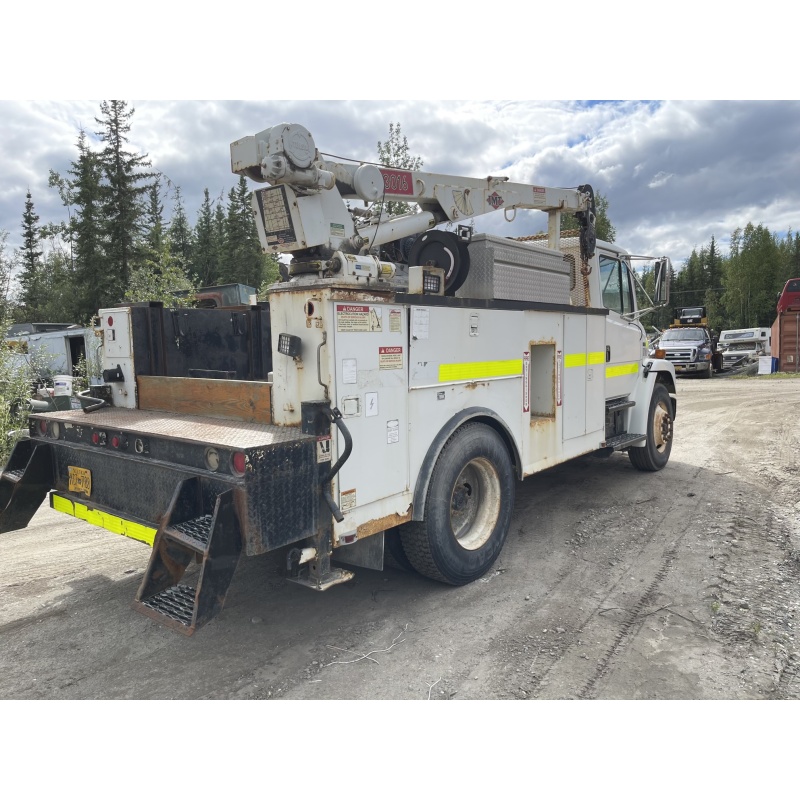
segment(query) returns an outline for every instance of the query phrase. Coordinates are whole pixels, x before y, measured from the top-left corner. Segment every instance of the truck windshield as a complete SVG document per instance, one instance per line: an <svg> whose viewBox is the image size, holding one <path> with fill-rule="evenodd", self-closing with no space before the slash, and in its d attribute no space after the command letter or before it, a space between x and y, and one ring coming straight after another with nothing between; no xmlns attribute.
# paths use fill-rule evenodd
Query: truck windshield
<svg viewBox="0 0 800 800"><path fill-rule="evenodd" d="M661 341L696 341L704 338L702 331L697 329L672 329L664 332Z"/></svg>

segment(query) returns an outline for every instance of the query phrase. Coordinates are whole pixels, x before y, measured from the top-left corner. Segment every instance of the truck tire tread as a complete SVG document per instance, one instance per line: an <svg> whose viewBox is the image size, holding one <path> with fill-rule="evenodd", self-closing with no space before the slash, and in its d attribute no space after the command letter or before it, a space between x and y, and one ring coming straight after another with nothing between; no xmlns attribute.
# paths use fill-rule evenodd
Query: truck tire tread
<svg viewBox="0 0 800 800"><path fill-rule="evenodd" d="M484 575L499 556L510 526L515 492L513 467L505 443L494 429L482 423L469 423L456 430L445 444L434 467L426 501L424 521L405 523L399 530L404 552L415 569L428 578L453 585L464 585ZM454 532L452 524L454 503L458 513L458 486L467 487L468 500L481 510L476 513L489 523L491 531L484 524L469 525L460 541ZM473 492L480 501L471 498Z"/></svg>
<svg viewBox="0 0 800 800"><path fill-rule="evenodd" d="M647 437L644 447L632 447L627 451L631 462L637 469L644 471L657 471L666 466L671 452L672 442L672 401L666 386L657 383L653 388L647 420ZM668 413L668 440L664 443L656 444L656 431L655 416L659 407Z"/></svg>

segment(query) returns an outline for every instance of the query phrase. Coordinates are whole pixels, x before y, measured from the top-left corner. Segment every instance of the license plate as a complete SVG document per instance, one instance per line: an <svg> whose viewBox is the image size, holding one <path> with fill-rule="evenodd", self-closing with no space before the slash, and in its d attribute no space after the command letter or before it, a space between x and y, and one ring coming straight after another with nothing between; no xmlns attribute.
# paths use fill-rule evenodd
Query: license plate
<svg viewBox="0 0 800 800"><path fill-rule="evenodd" d="M88 497L90 496L92 487L91 478L91 471L88 469L71 466L68 467L69 487L69 492L81 493Z"/></svg>

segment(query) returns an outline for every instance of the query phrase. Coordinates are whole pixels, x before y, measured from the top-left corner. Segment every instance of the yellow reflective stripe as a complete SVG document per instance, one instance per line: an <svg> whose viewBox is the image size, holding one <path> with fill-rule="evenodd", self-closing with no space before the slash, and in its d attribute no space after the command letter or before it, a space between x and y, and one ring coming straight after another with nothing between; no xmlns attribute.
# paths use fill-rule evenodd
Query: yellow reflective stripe
<svg viewBox="0 0 800 800"><path fill-rule="evenodd" d="M588 361L589 365L594 365L601 364L605 363L606 357L605 352L600 351L596 352L590 352L588 355Z"/></svg>
<svg viewBox="0 0 800 800"><path fill-rule="evenodd" d="M72 515L74 514L72 502L58 495L51 495L51 507L55 510Z"/></svg>
<svg viewBox="0 0 800 800"><path fill-rule="evenodd" d="M564 366L565 368L586 366L587 360L586 353L577 353L573 354L565 354L564 359Z"/></svg>
<svg viewBox="0 0 800 800"><path fill-rule="evenodd" d="M110 531L145 543L152 547L156 533L155 529L94 509L90 509L81 503L74 502L55 494L51 494L51 507L55 510L68 514Z"/></svg>
<svg viewBox="0 0 800 800"><path fill-rule="evenodd" d="M513 360L440 364L438 378L439 382L444 382L466 380L475 380L489 378L522 375L522 359L511 359Z"/></svg>
<svg viewBox="0 0 800 800"><path fill-rule="evenodd" d="M605 363L605 353L601 351L594 352L567 354L564 357L564 368L576 367L580 367L588 365L596 365Z"/></svg>
<svg viewBox="0 0 800 800"><path fill-rule="evenodd" d="M610 378L633 374L637 374L640 366L638 362L635 363L618 365L606 367L606 378Z"/></svg>

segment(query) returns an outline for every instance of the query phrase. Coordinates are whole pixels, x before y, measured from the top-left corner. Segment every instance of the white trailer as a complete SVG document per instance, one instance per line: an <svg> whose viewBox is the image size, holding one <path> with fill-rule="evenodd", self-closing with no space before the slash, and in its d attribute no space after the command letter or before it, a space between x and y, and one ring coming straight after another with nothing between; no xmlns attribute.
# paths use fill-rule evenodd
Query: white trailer
<svg viewBox="0 0 800 800"><path fill-rule="evenodd" d="M757 363L760 356L769 356L771 352L771 332L770 328L755 327L744 329L726 330L721 332L719 340L719 348L723 353L723 366L727 369L751 363Z"/></svg>

